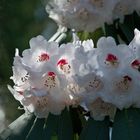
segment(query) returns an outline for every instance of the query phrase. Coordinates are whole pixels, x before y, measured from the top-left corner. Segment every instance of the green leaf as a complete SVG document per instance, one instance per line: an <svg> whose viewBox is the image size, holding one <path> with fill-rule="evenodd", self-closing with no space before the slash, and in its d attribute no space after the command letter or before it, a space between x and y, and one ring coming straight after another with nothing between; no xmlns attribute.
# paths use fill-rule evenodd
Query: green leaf
<svg viewBox="0 0 140 140"><path fill-rule="evenodd" d="M82 31L84 32L78 32L77 34L81 41L82 40L83 41L88 39L92 39L94 43L94 47L96 47L96 44L99 38L105 35L104 34L104 33L102 28L99 28L97 29L93 32L88 32Z"/></svg>
<svg viewBox="0 0 140 140"><path fill-rule="evenodd" d="M85 40L90 39L90 33L85 31L80 31L82 32L78 32L77 34L80 39L80 40L84 41Z"/></svg>
<svg viewBox="0 0 140 140"><path fill-rule="evenodd" d="M77 34L81 41L82 40L83 41L89 39L93 39L93 41L97 41L100 37L104 35L103 29L101 28L96 29L94 32L90 32L82 31L77 33Z"/></svg>
<svg viewBox="0 0 140 140"><path fill-rule="evenodd" d="M71 117L73 128L74 133L80 135L82 128L83 123L82 125L82 122L84 117L82 114L81 117L78 109L80 108L74 108L76 107L72 108L74 107L70 107L70 110L69 110Z"/></svg>
<svg viewBox="0 0 140 140"><path fill-rule="evenodd" d="M136 13L138 12L134 12L133 15L134 19L134 23L136 29L137 27L140 31L140 16Z"/></svg>
<svg viewBox="0 0 140 140"><path fill-rule="evenodd" d="M36 119L29 132L27 136L26 135L26 140L37 140L41 139L42 140L43 138L43 128L45 121L45 119L41 119L37 118Z"/></svg>
<svg viewBox="0 0 140 140"><path fill-rule="evenodd" d="M103 121L97 121L93 120L95 119L89 118L85 127L84 127L80 137L80 140L109 140L109 119L107 118Z"/></svg>
<svg viewBox="0 0 140 140"><path fill-rule="evenodd" d="M128 44L129 44L131 40L132 40L134 36L135 22L134 18L134 14L130 14L132 15L126 15L124 19L124 22L123 23L119 23L118 26L119 34L122 39Z"/></svg>
<svg viewBox="0 0 140 140"><path fill-rule="evenodd" d="M114 121L114 122L112 134L112 140L139 140L140 138L140 132L139 134L140 126L140 109L138 109L130 108L130 109L119 111L118 110Z"/></svg>
<svg viewBox="0 0 140 140"><path fill-rule="evenodd" d="M118 21L114 21L114 23L110 25L106 23L105 24L105 35L108 36L112 36L115 40L118 45L119 43L117 33L116 22Z"/></svg>
<svg viewBox="0 0 140 140"><path fill-rule="evenodd" d="M119 27L121 31L120 35L121 33L125 36L123 37L121 36L124 41L128 44L129 44L131 40L132 40L134 36L133 31L134 33L134 29L131 30L126 24L123 24L119 23Z"/></svg>
<svg viewBox="0 0 140 140"><path fill-rule="evenodd" d="M59 117L58 126L58 140L73 140L74 139L74 135L72 126L72 122L69 111L66 109L65 110L64 109Z"/></svg>
<svg viewBox="0 0 140 140"><path fill-rule="evenodd" d="M56 136L56 132L58 127L58 120L59 116L54 115L50 113L45 124L43 133L45 134L43 134L44 140L52 140L54 136L55 134Z"/></svg>
<svg viewBox="0 0 140 140"><path fill-rule="evenodd" d="M98 41L100 37L104 36L104 33L102 28L100 28L96 29L93 33L90 33L90 39L92 39L94 43L94 46L96 49L97 45L96 47L97 41Z"/></svg>

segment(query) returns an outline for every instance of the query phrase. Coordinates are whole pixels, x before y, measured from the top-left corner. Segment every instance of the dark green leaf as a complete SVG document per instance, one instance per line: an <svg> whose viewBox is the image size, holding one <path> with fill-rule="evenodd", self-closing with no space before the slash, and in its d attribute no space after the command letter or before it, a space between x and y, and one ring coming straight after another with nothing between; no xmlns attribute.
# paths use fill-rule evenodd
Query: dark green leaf
<svg viewBox="0 0 140 140"><path fill-rule="evenodd" d="M138 12L134 12L133 15L134 19L134 23L136 29L137 27L140 31L140 16L136 13Z"/></svg>
<svg viewBox="0 0 140 140"><path fill-rule="evenodd" d="M60 117L52 114L49 114L49 115L45 124L43 133L45 133L43 135L44 139L42 140L52 140L52 138L55 134L56 136L56 132L58 127L58 118Z"/></svg>
<svg viewBox="0 0 140 140"><path fill-rule="evenodd" d="M61 113L60 117L59 115L58 130L58 140L73 140L74 138L73 130L72 125L72 123L69 111L66 109Z"/></svg>
<svg viewBox="0 0 140 140"><path fill-rule="evenodd" d="M109 140L109 119L107 118L103 121L95 121L94 119L90 118L88 119L90 120L88 120L86 125L81 134L80 139L81 140Z"/></svg>
<svg viewBox="0 0 140 140"><path fill-rule="evenodd" d="M39 119L36 118L36 119L28 134L26 137L26 140L40 140L38 139L42 140L43 138L43 129L45 121L45 119L41 119L37 118Z"/></svg>
<svg viewBox="0 0 140 140"><path fill-rule="evenodd" d="M124 41L128 44L129 44L132 39L133 39L134 35L133 31L134 33L134 29L131 30L126 24L123 24L119 23L119 27L121 31L120 34L123 34L124 36L123 38L122 35L120 35Z"/></svg>
<svg viewBox="0 0 140 140"><path fill-rule="evenodd" d="M78 108L70 108L70 113L72 121L73 129L74 133L78 134L79 135L80 135L82 128L82 123L81 116L78 114L80 114ZM83 114L82 117L84 117Z"/></svg>
<svg viewBox="0 0 140 140"><path fill-rule="evenodd" d="M96 29L93 33L90 33L90 39L93 39L94 45L94 47L98 47L96 45L98 40L99 40L100 37L104 36L104 33L102 28L100 28Z"/></svg>
<svg viewBox="0 0 140 140"><path fill-rule="evenodd" d="M119 111L118 110L114 121L112 136L112 140L139 140L140 138L140 132L139 134L140 126L140 109L138 109L130 108L130 109Z"/></svg>
<svg viewBox="0 0 140 140"><path fill-rule="evenodd" d="M108 36L112 36L115 40L118 45L119 43L117 33L116 25L114 24L118 21L114 22L114 23L110 25L106 23L105 24L105 35Z"/></svg>
<svg viewBox="0 0 140 140"><path fill-rule="evenodd" d="M118 26L119 29L117 30L120 32L118 32L121 38L122 38L128 45L133 38L134 36L134 31L135 27L134 18L133 14L130 15L126 15L124 19L124 22L123 23L119 23Z"/></svg>

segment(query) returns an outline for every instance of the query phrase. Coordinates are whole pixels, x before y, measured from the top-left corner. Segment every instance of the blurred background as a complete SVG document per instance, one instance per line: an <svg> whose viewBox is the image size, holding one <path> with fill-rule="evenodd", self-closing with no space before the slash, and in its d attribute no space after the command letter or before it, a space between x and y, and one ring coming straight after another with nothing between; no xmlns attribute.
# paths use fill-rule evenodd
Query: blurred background
<svg viewBox="0 0 140 140"><path fill-rule="evenodd" d="M47 14L45 11L45 2L40 0L0 0L0 131L2 131L4 127L8 125L23 113L23 111L22 110L18 110L18 106L20 106L19 102L14 99L14 98L8 90L7 88L7 84L13 85L12 81L8 78L13 75L12 74L12 67L13 59L15 51L15 48L19 48L20 52L21 53L24 49L29 48L29 41L31 38L40 34L44 35L48 40L55 32L56 32L57 28L56 24L50 19L49 19Z"/></svg>

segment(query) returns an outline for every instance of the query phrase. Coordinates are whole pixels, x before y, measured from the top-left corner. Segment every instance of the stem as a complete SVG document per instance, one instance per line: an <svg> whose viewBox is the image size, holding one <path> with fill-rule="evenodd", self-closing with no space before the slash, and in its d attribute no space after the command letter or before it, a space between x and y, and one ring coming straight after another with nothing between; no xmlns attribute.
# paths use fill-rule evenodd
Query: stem
<svg viewBox="0 0 140 140"><path fill-rule="evenodd" d="M49 40L49 42L54 41L56 41L57 39L57 43L59 41L60 42L64 37L65 39L66 33L65 36L61 34L64 34L67 30L67 28L62 26L59 26L58 30L57 31ZM61 36L61 37L60 38L60 36ZM60 41L60 39L61 39L61 40Z"/></svg>

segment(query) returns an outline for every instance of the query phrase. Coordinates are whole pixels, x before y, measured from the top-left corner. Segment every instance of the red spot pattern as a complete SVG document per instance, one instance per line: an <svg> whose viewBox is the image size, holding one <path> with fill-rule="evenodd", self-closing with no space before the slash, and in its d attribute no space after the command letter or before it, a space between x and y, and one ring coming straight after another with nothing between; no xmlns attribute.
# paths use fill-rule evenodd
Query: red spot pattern
<svg viewBox="0 0 140 140"><path fill-rule="evenodd" d="M65 60L67 59L60 59L57 64L57 66L62 66L67 64L69 63Z"/></svg>
<svg viewBox="0 0 140 140"><path fill-rule="evenodd" d="M42 53L39 57L39 61L48 61L50 58L48 54L46 53Z"/></svg>
<svg viewBox="0 0 140 140"><path fill-rule="evenodd" d="M109 62L116 61L118 60L116 56L112 54L108 54L106 58L106 61L111 61Z"/></svg>

